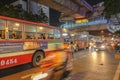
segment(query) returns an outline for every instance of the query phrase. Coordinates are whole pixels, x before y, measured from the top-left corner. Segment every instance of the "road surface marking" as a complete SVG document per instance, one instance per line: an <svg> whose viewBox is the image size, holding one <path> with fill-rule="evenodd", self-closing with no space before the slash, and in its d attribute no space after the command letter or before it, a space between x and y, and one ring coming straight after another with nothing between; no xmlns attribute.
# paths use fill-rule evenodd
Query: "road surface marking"
<svg viewBox="0 0 120 80"><path fill-rule="evenodd" d="M29 74L24 76L20 77L23 79L30 77L30 76L34 74Z"/></svg>
<svg viewBox="0 0 120 80"><path fill-rule="evenodd" d="M119 80L120 74L120 61L119 64L115 73L115 75L113 79L114 80Z"/></svg>

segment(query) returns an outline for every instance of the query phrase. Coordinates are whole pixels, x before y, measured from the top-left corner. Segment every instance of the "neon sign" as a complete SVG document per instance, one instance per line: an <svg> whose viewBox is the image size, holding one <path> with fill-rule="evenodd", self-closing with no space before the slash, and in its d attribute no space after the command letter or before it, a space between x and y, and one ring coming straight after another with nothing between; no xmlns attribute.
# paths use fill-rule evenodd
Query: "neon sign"
<svg viewBox="0 0 120 80"><path fill-rule="evenodd" d="M65 25L67 24L61 25L65 28L69 28L76 27L84 27L90 25L92 25L103 24L107 23L107 20L106 19L102 20L98 20L89 22L85 22L77 24L73 24Z"/></svg>

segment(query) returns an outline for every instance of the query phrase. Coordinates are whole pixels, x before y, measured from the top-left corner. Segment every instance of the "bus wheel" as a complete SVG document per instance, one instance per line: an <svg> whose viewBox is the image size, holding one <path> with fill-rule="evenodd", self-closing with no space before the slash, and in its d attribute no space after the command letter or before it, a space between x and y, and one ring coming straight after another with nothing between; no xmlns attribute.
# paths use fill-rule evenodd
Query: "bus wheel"
<svg viewBox="0 0 120 80"><path fill-rule="evenodd" d="M41 61L44 57L44 52L40 51L39 51L35 52L35 54L33 56L32 62L32 66L35 67L39 66Z"/></svg>

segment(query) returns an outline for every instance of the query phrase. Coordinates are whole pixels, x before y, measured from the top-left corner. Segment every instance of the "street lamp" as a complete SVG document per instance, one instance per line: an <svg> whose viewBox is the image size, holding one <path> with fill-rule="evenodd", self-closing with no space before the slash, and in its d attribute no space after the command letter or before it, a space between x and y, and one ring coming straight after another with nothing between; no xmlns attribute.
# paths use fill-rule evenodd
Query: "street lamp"
<svg viewBox="0 0 120 80"><path fill-rule="evenodd" d="M67 29L65 28L63 28L63 32L67 32Z"/></svg>
<svg viewBox="0 0 120 80"><path fill-rule="evenodd" d="M103 36L104 32L103 30L100 32L101 36L101 40L103 40Z"/></svg>

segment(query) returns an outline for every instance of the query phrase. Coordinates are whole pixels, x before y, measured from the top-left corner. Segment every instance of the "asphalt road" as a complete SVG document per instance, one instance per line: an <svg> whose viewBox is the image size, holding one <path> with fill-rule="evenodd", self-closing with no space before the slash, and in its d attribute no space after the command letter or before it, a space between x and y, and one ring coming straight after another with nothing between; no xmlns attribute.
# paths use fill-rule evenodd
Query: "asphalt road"
<svg viewBox="0 0 120 80"><path fill-rule="evenodd" d="M73 66L73 70L69 77L64 80L114 80L115 75L117 68L119 64L119 60L116 60L114 57L115 52L113 50L97 51L98 52L91 50L84 50L80 51L76 53L74 53ZM116 78L115 80L117 80Z"/></svg>
<svg viewBox="0 0 120 80"><path fill-rule="evenodd" d="M81 51L74 53L73 66L73 70L71 74L66 78L63 80L113 80L113 79L115 76L116 71L119 64L119 60L117 60L114 58L114 54L115 52L111 50L101 51L96 51L98 52L87 50L81 50ZM0 73L0 78L1 76L0 80L21 80L16 78L19 76L24 76L22 77L26 76L27 73L28 77L30 75L32 71L35 72L40 72L39 67L35 68L33 68L28 64L24 64L26 65L22 65L17 67L10 68L5 70L1 70ZM61 71L54 73L55 77L51 80L57 80L61 77L62 71ZM27 80L26 78L25 80Z"/></svg>

